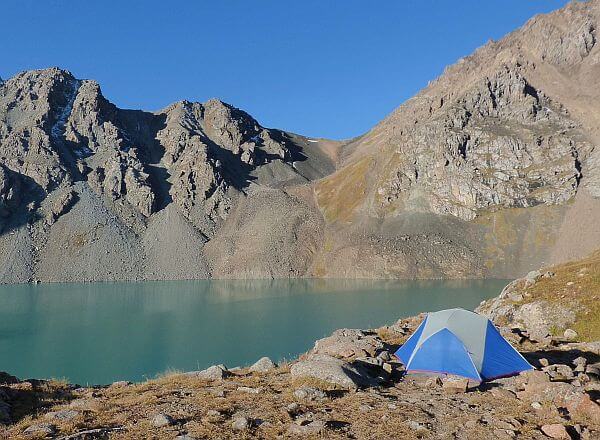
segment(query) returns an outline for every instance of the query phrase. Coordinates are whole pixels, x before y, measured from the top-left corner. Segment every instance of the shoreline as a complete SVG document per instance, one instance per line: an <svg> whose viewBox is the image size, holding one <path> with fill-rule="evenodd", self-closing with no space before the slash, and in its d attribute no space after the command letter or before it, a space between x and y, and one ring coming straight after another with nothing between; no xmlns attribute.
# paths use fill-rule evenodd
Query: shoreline
<svg viewBox="0 0 600 440"><path fill-rule="evenodd" d="M366 422L372 430L373 422L367 415L374 411L385 426L401 427L407 438L454 435L464 431L463 435L498 435L498 429L510 437L535 438L534 432L541 434L549 419L569 431L578 430L583 433L580 438L591 438L600 431L600 408L590 397L590 389L600 389L600 343L575 343L556 338L541 343L524 338L509 327L499 328L537 369L520 375L479 384L461 378L406 375L392 353L416 328L424 316L420 314L374 330L338 329L330 336L316 341L313 348L296 359L278 366L267 358L261 358L254 365L230 369L218 364L201 371L174 372L139 383L121 381L102 386L78 387L65 383L30 380L1 385L0 389L7 396L28 392L52 394L55 400L30 408L30 414L19 415L3 429L10 438L87 438L85 432L95 429L107 438L138 438L149 436L186 439L215 438L210 435L225 435L231 438L261 437L310 438L325 435L329 438L383 438L392 432L384 428L380 436L369 437ZM419 413L423 404L433 416L425 421L397 410L407 407ZM448 412L464 422L452 432L444 412ZM491 422L508 408L512 415L502 417L518 422ZM561 420L560 405L569 405L569 417ZM181 400L195 408L182 416ZM22 412L20 404L9 398L6 404ZM462 405L478 407L473 414L463 411ZM348 417L348 408L356 412L356 417ZM551 403L546 400L549 395L556 396ZM501 423L503 428L493 427L493 423ZM324 414L320 407L330 408Z"/></svg>

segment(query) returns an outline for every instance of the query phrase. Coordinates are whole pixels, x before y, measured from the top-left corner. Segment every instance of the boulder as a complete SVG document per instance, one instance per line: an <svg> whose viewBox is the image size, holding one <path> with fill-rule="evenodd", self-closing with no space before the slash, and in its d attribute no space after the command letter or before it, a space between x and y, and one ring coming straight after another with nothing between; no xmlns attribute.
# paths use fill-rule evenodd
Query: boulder
<svg viewBox="0 0 600 440"><path fill-rule="evenodd" d="M260 359L251 366L250 366L249 370L253 372L267 372L277 367L277 365L269 358L267 357L263 357Z"/></svg>
<svg viewBox="0 0 600 440"><path fill-rule="evenodd" d="M314 354L322 354L344 359L360 357L375 357L377 353L383 349L383 343L377 335L366 332L362 330L352 329L340 329L333 332L331 336L316 341L314 347L311 352Z"/></svg>
<svg viewBox="0 0 600 440"><path fill-rule="evenodd" d="M592 421L596 424L600 424L600 406L592 400L589 394L581 392L567 393L562 400L562 402L568 410L570 414L579 414L584 416Z"/></svg>
<svg viewBox="0 0 600 440"><path fill-rule="evenodd" d="M361 387L376 385L378 381L364 371L347 362L332 356L319 354L311 356L307 360L300 361L293 365L290 371L293 378L311 378L326 382L335 386L347 389L355 389Z"/></svg>

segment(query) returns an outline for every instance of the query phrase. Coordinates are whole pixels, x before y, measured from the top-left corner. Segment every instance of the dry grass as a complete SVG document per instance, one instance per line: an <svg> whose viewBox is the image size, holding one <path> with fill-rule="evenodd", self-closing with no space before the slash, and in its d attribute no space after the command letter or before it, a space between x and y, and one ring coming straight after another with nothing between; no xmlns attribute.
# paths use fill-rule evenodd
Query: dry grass
<svg viewBox="0 0 600 440"><path fill-rule="evenodd" d="M580 340L585 341L600 340L600 251L599 251L584 259L550 268L549 270L555 274L551 277L540 278L534 285L525 288L524 293L531 295L522 302L531 302L537 300L544 300L558 306L576 310L576 322L571 326L578 334ZM566 329L560 328L553 329L558 335Z"/></svg>
<svg viewBox="0 0 600 440"><path fill-rule="evenodd" d="M249 373L246 369L224 380L213 382L175 373L135 385L71 391L61 382L49 382L36 391L43 394L45 404L7 428L0 432L0 438L24 439L23 430L34 423L47 422L43 412L68 408L77 409L80 415L68 422L54 421L61 436L96 428L124 428L110 433L109 439L171 439L184 432L197 439L295 438L287 432L294 419L286 410L291 403L298 403L301 414L327 421L326 430L303 437L309 439L340 439L344 438L379 439L450 438L460 431L463 438L494 438L494 427L491 421L518 420L521 426L519 438L531 438L539 433L539 425L549 420L560 420L559 413L537 413L526 403L513 398L492 395L488 392L473 392L462 395L446 395L441 388L427 388L416 380L401 381L388 388L355 392L341 391L319 381L295 381L290 378L288 365L266 374ZM293 393L300 385L326 389L329 397L318 401L298 400ZM232 429L232 420L238 415L243 415L255 421L255 427L238 433ZM177 422L172 426L155 427L150 420L158 413L170 414ZM261 390L257 395L239 388L246 387ZM415 422L425 426L426 430L415 430ZM490 421L482 424L482 418ZM585 425L594 426L588 420ZM64 393L64 398L57 397Z"/></svg>
<svg viewBox="0 0 600 440"><path fill-rule="evenodd" d="M346 222L351 220L355 210L363 201L366 195L366 177L372 163L372 159L367 157L345 167L334 174L324 179L318 183L315 189L317 202L323 213L326 220L331 223L336 222Z"/></svg>

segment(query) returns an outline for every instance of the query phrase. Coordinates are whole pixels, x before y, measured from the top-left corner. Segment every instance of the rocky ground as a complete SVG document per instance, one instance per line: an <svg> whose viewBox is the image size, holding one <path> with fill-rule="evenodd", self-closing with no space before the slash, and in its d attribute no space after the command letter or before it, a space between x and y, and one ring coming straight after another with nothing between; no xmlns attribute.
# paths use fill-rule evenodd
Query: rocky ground
<svg viewBox="0 0 600 440"><path fill-rule="evenodd" d="M135 384L120 382L108 386L80 387L59 381L19 380L6 374L0 375L0 438L123 439L322 438L388 439L392 438L523 439L595 439L600 437L600 341L597 336L597 314L579 309L571 321L569 309L556 303L549 310L569 316L569 320L559 322L551 315L554 327L533 312L530 317L507 312L507 297L516 311L538 300L534 288L538 283L548 301L568 299L562 287L550 290L548 280L568 287L582 285L587 276L594 280L600 267L593 256L583 262L556 266L511 283L497 299L482 303L479 310L494 318L502 333L529 361L536 369L517 376L479 384L461 378L406 375L392 354L417 327L423 316L402 319L392 325L373 330L342 329L316 342L311 350L296 360L278 366L266 357L249 367L230 368L220 365L193 372L169 372L153 380ZM585 284L587 291L577 293L581 304L597 306L598 285Z"/></svg>

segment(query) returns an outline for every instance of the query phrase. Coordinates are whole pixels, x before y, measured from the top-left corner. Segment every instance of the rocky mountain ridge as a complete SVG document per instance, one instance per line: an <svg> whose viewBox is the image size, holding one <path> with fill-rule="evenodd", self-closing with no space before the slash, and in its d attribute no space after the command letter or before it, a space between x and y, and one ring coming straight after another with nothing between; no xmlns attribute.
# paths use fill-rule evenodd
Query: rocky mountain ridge
<svg viewBox="0 0 600 440"><path fill-rule="evenodd" d="M99 85L57 68L24 72L0 83L0 263L0 282L207 278L212 277L287 277L292 276L406 278L518 276L545 263L580 257L600 246L600 230L593 220L600 212L600 149L600 118L597 106L600 81L600 50L595 38L600 20L599 1L572 3L553 13L532 18L524 27L464 58L366 134L345 143L314 139L263 127L247 113L215 99L203 103L180 101L154 113L120 109L103 97ZM585 238L576 225L586 225Z"/></svg>

